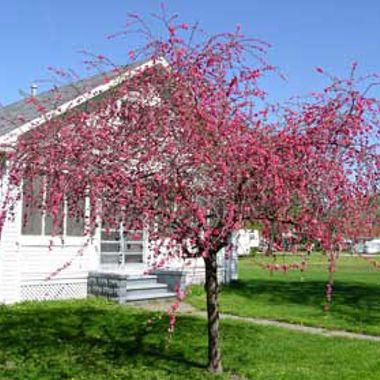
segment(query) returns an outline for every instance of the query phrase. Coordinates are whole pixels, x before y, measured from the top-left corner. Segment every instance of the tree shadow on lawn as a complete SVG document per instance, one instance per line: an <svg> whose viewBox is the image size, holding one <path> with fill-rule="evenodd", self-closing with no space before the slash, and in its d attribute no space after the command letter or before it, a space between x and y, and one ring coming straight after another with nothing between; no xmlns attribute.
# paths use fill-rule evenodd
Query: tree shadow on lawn
<svg viewBox="0 0 380 380"><path fill-rule="evenodd" d="M310 308L310 312L313 313L332 317L344 320L352 324L365 324L369 326L377 326L380 335L380 286L375 284L367 284L351 282L336 281L334 285L333 298L330 313L323 313L323 306L326 302L324 290L326 285L325 281L310 280L304 281L281 281L261 279L250 279L248 280L240 280L228 286L223 287L222 296L222 304L223 302L223 295L228 296L236 295L251 300L253 311L255 306L255 301L276 307L279 306L285 308L289 306L305 306ZM285 312L290 314L291 310Z"/></svg>
<svg viewBox="0 0 380 380"><path fill-rule="evenodd" d="M54 307L47 303L23 305L14 308L0 307L0 375L7 362L16 363L18 368L25 371L35 371L35 376L50 372L51 378L68 378L86 372L91 379L90 373L108 373L112 367L150 367L168 374L199 368L205 368L206 347L205 342L193 340L183 345L173 340L173 344L168 345L168 318L155 318L152 323L148 323L153 313L141 312L108 304L94 307L85 302L83 307L70 307L70 303L57 302ZM181 324L186 335L186 329L194 328L194 323L202 323L193 320L188 324L185 319ZM198 331L206 326L197 326ZM198 356L192 353L199 352Z"/></svg>

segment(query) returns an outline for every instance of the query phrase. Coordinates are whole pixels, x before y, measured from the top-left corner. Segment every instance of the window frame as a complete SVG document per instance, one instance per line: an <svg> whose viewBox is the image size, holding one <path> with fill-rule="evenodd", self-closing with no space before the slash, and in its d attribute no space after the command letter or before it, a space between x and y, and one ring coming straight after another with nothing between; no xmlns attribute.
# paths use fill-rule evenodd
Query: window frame
<svg viewBox="0 0 380 380"><path fill-rule="evenodd" d="M70 246L68 245L82 246L85 238L87 237L85 235L79 236L71 236L67 235L67 224L68 218L67 211L68 203L65 196L63 211L65 216L63 223L63 234L61 235L59 234L55 236L45 234L46 219L47 215L45 211L42 211L41 222L41 234L38 235L26 234L23 233L23 223L24 211L23 213L24 199L23 194L22 194L19 207L20 213L19 233L21 245L36 246ZM86 195L84 205L85 209L84 218L84 229L85 231L88 218L89 214L89 199ZM46 196L46 191L43 191L43 197L42 202L45 202Z"/></svg>

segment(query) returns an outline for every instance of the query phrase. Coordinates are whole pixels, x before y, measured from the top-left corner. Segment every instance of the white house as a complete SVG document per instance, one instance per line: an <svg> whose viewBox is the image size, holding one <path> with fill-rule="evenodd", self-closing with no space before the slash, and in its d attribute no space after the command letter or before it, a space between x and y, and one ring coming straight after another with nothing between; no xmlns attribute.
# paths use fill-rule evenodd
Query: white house
<svg viewBox="0 0 380 380"><path fill-rule="evenodd" d="M173 296L176 285L183 286L190 282L201 282L204 278L203 259L195 259L186 263L181 260L174 261L155 275L146 275L149 266L149 249L147 235L142 231L125 236L118 230L109 232L99 229L95 237L88 242L82 235L81 227L77 222L67 219L64 224L64 245L59 238L54 238L53 247L48 249L52 240L50 234L51 224L48 216L39 214L33 215L25 225L22 220L25 205L21 201L16 204L14 220L6 223L0 242L0 303L12 303L27 300L78 298L86 297L90 293L94 295L101 295L124 302L131 300ZM43 117L38 113L34 105L20 101L0 109L0 146L4 143L12 143L22 134L43 123L46 119L57 117L70 109L86 102L118 85L129 76L153 64L166 64L162 62L145 61L126 67L122 74L114 74L106 83L103 75L99 75L34 96L47 110ZM236 260L227 259L220 253L220 280L227 281L236 277ZM2 178L2 187L6 182L8 178ZM67 267L54 275L58 268Z"/></svg>
<svg viewBox="0 0 380 380"><path fill-rule="evenodd" d="M380 254L380 238L373 238L371 239L364 239L358 243L356 244L354 248L357 253L364 254Z"/></svg>
<svg viewBox="0 0 380 380"><path fill-rule="evenodd" d="M259 231L255 229L254 230L246 229L240 229L233 234L234 243L236 247L238 257L239 256L245 256L250 254L252 248L259 248L260 242L260 238Z"/></svg>

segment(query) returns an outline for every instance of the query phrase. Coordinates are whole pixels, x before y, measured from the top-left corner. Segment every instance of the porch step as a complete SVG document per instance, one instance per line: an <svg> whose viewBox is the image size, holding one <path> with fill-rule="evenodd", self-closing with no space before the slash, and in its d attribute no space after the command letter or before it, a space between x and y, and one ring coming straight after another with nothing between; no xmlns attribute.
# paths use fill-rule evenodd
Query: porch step
<svg viewBox="0 0 380 380"><path fill-rule="evenodd" d="M150 289L158 289L160 288L167 289L167 285L166 284L158 283L144 283L146 282L138 283L135 282L131 283L127 282L127 291L141 290Z"/></svg>
<svg viewBox="0 0 380 380"><path fill-rule="evenodd" d="M156 275L145 275L143 274L133 275L117 272L105 272L90 272L88 280L88 294L91 295L105 297L123 303L134 301L168 298L172 298L177 297L175 293L169 290L167 284L159 283Z"/></svg>
<svg viewBox="0 0 380 380"><path fill-rule="evenodd" d="M131 286L154 284L157 284L157 276L153 275L134 275L130 276L127 276L126 281L127 279L127 289Z"/></svg>
<svg viewBox="0 0 380 380"><path fill-rule="evenodd" d="M176 293L167 291L167 292L159 294L155 293L146 292L145 294L128 294L127 292L127 296L120 302L123 303L137 301L142 301L156 299L168 299L173 298L173 300L176 296Z"/></svg>
<svg viewBox="0 0 380 380"><path fill-rule="evenodd" d="M120 302L129 302L133 301L154 299L161 298L171 298L176 296L176 294L169 292L167 284L157 283L157 275L141 275L139 276L128 276L126 284L126 297Z"/></svg>
<svg viewBox="0 0 380 380"><path fill-rule="evenodd" d="M168 288L166 284L152 283L135 283L129 284L127 281L127 297L130 295L144 295L148 293L153 295L154 294L159 295L168 293Z"/></svg>

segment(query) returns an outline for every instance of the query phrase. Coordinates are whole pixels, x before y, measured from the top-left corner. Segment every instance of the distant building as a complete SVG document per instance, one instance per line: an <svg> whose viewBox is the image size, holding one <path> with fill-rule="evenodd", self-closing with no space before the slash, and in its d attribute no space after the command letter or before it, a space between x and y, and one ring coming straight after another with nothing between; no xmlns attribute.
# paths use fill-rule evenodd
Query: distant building
<svg viewBox="0 0 380 380"><path fill-rule="evenodd" d="M238 256L242 256L247 255L250 253L251 248L258 248L260 243L259 230L240 229L233 234L234 243Z"/></svg>
<svg viewBox="0 0 380 380"><path fill-rule="evenodd" d="M354 247L355 252L362 254L380 254L380 238L362 238L364 239L359 239L359 241Z"/></svg>

